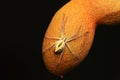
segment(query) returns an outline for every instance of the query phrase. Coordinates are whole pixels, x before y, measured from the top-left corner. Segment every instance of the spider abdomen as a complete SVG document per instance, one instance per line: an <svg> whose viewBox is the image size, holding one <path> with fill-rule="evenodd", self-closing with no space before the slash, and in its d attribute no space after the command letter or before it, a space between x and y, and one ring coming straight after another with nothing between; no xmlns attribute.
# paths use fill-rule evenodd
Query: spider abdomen
<svg viewBox="0 0 120 80"><path fill-rule="evenodd" d="M62 40L58 40L57 42L56 40L55 47L55 53L61 53L63 50L65 46L65 42Z"/></svg>

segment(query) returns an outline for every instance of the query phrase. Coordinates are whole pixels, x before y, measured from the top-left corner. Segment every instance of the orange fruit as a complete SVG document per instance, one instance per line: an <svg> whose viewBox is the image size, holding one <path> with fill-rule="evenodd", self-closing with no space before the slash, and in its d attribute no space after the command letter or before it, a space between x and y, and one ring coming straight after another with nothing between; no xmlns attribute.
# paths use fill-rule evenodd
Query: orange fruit
<svg viewBox="0 0 120 80"><path fill-rule="evenodd" d="M72 0L65 5L59 10L57 12L54 16L45 34L45 38L44 38L42 50L43 50L43 56L44 62L48 70L52 73L58 76L62 76L63 75L71 69L73 68L83 61L87 55L89 51L93 41L96 25L99 23L105 23L105 24L109 23L109 24L115 21L115 22L120 21L120 19L119 19L116 21L115 16L113 18L112 16L110 17L111 19L108 18L108 15L115 13L115 15L119 16L120 16L120 1L118 4L117 1L109 0L110 1L114 2L114 5L110 6L112 7L112 9L109 8L110 4L106 4L106 6L102 0L97 2L97 0L92 1L90 0ZM118 6L114 8L115 3ZM64 33L64 36L62 36L62 33ZM74 36L74 37L71 36L75 35ZM71 40L71 41L68 40L72 39ZM95 4L98 3L97 5Z"/></svg>

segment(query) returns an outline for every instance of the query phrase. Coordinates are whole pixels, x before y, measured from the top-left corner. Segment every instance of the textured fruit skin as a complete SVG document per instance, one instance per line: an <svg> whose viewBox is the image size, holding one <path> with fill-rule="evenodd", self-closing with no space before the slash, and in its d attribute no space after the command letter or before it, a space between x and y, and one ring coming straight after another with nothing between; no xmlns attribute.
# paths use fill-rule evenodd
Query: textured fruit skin
<svg viewBox="0 0 120 80"><path fill-rule="evenodd" d="M77 57L72 56L70 52L66 46L65 45L64 52L64 53L60 64L58 68L56 70L56 65L58 64L58 60L60 55L58 54L56 55L54 51L54 47L53 47L48 50L44 52L43 51L43 56L44 62L48 70L54 74L58 76L63 75L71 69L79 64L86 56L87 55L92 43L94 35L94 31L95 29L91 26L95 26L95 24L93 23L89 23L89 21L87 21L87 18L84 22L82 19L79 13L79 7L77 6L73 8L71 7L71 9L66 9L68 8L74 4L68 4L65 6L63 6L67 8L63 8L56 13L51 22L47 30L45 35L51 37L60 37L61 35L61 29L63 14L66 16L64 17L68 19L67 20L65 24L65 35L68 39L69 38L76 32L77 32L78 28L81 27L79 34L76 35L81 35L87 32L88 32L87 34L82 37L77 39L67 43L70 45L70 46L75 55L79 58L79 60L75 58ZM44 38L43 45L43 50L48 47L52 44L55 43L56 40L55 40ZM68 13L71 11L72 11L72 13ZM76 10L73 9L76 8ZM75 17L77 18L74 18ZM90 25L87 25L88 24Z"/></svg>
<svg viewBox="0 0 120 80"><path fill-rule="evenodd" d="M56 66L58 63L58 61L60 54L55 54L54 50L55 48L53 47L48 50L44 52L43 53L43 58L46 66L48 70L49 70L56 75L58 75L59 76L64 74L72 68L78 65L86 56L87 55L92 43L94 35L94 31L89 29L88 28L89 32L89 33L82 37L77 39L67 43L70 45L70 46L72 50L76 56L77 58L78 56L79 60L77 59L73 56L72 56L70 52L66 46L65 47L63 53L64 51L63 57L61 61L60 65L57 69L56 71ZM57 28L56 26L55 30L53 27L55 27L51 25L53 24L51 24L48 29L45 35L54 36L52 37L57 36L59 37L60 35L60 31L57 30L61 28ZM47 48L48 47L52 44L55 43L56 40L44 39L43 45L43 49ZM66 30L67 28L69 29L65 31L66 36L68 36L68 37L72 35L72 33L74 33L76 31L79 26L73 29L72 27L66 26ZM87 30L82 29L80 33L81 34L85 33ZM52 30L54 29L55 31ZM59 33L56 32L58 31ZM68 31L68 35L67 33Z"/></svg>
<svg viewBox="0 0 120 80"><path fill-rule="evenodd" d="M90 4L88 8L89 0L85 2L84 1L86 0L80 0L82 2L79 2L79 0L76 0L72 0L65 5L59 10L57 12L52 19L45 34L45 36L54 37L60 37L61 35L61 29L63 14L64 14L67 19L66 23L65 24L65 36L68 38L70 38L79 28L81 25L81 29L78 35L84 34L85 32L89 32L88 34L82 37L72 41L68 43L70 46L75 55L79 58L79 60L77 59L73 56L71 54L67 47L65 45L64 52L60 65L56 68L60 54L55 54L54 49L54 47L53 47L48 50L44 51L44 49L48 48L51 44L55 43L56 40L48 39L44 38L43 43L42 49L43 51L43 59L47 69L52 73L58 76L64 75L67 72L76 66L84 60L88 53L92 44L94 37L95 30L97 23L101 23L108 24L108 18L108 17L105 16L110 14L108 13L119 12L120 9L118 8L114 8L116 9L109 11L107 11L107 10L103 8L101 9L97 6L91 6ZM118 17L120 14L118 13L117 14ZM92 11L96 9L98 10L94 11ZM109 22L110 23L109 24L113 22ZM119 22L118 19L117 21ZM101 3L100 4L101 6ZM104 14L103 12L104 11Z"/></svg>

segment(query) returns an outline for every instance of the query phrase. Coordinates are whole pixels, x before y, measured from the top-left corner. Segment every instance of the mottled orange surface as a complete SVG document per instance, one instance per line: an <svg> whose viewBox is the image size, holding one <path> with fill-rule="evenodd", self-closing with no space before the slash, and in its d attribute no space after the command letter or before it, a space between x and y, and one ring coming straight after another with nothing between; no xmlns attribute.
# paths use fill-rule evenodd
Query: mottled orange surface
<svg viewBox="0 0 120 80"><path fill-rule="evenodd" d="M56 55L54 51L54 47L50 48L50 49L43 52L43 56L44 62L48 70L54 74L58 76L64 75L67 72L71 69L78 65L78 64L84 60L88 53L92 44L94 36L96 26L99 22L99 24L103 23L105 24L109 24L117 22L120 22L120 17L116 22L115 16L120 16L120 0L119 2L115 0L78 0L72 0L65 5L59 10L57 11L52 20L45 34L46 36L53 37L60 37L61 35L61 29L63 17L64 14L66 19L67 18L65 25L65 35L68 39L69 38L81 27L81 28L78 34L76 35L80 35L86 33L84 32L89 32L89 33L79 38L68 43L74 53L79 59L76 59L76 57L72 56L70 52L66 46L65 45L64 52L60 65L59 65L56 70L56 66L58 63L58 61L60 54ZM47 48L52 44L55 43L56 40L55 40L44 38L43 45L43 50ZM111 14L114 14L114 17L111 16Z"/></svg>

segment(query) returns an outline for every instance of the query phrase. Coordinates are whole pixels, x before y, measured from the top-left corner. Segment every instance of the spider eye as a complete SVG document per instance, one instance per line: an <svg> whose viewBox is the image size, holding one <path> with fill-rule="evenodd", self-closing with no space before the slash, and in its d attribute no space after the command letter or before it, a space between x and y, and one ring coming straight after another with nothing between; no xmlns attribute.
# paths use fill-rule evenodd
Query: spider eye
<svg viewBox="0 0 120 80"><path fill-rule="evenodd" d="M63 51L65 44L66 43L62 40L60 40L56 42L55 47L55 53L61 53Z"/></svg>

